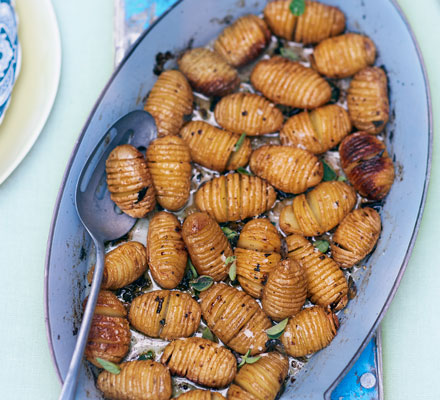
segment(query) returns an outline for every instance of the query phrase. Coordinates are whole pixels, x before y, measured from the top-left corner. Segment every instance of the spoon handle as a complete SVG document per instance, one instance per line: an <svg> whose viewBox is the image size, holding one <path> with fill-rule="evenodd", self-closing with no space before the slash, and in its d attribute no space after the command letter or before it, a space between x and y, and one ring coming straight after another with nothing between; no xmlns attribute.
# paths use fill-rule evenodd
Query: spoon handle
<svg viewBox="0 0 440 400"><path fill-rule="evenodd" d="M69 367L68 372L63 385L59 400L74 400L76 391L78 375L81 364L91 325L103 275L104 265L104 246L102 242L93 237L93 239L96 251L96 262L90 293L87 302L77 340Z"/></svg>

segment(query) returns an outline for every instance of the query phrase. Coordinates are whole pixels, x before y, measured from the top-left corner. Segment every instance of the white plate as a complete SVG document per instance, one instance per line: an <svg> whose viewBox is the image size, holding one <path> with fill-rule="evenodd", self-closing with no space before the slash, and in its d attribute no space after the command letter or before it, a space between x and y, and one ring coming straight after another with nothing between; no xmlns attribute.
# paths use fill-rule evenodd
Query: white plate
<svg viewBox="0 0 440 400"><path fill-rule="evenodd" d="M22 54L21 69L12 94L11 102L0 127L0 184L7 178L23 159L29 151L41 132L53 106L59 83L61 64L61 42L56 17L50 0L16 0L16 10L19 21L19 38Z"/></svg>

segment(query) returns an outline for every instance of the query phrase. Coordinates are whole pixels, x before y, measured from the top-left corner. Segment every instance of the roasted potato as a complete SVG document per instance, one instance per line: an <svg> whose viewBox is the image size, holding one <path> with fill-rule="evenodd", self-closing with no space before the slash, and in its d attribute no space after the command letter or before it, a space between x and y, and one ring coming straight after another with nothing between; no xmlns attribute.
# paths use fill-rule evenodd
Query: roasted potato
<svg viewBox="0 0 440 400"><path fill-rule="evenodd" d="M305 236L315 236L320 235L336 226L351 210L355 206L356 198L355 190L349 185L344 182L334 181L321 183L306 194L302 194L293 198L293 204L285 206L281 212L279 221L281 230L287 234L293 233Z"/></svg>
<svg viewBox="0 0 440 400"><path fill-rule="evenodd" d="M255 15L247 15L240 18L223 30L214 43L214 50L219 54L231 65L237 67L243 66L257 57L264 49L269 42L271 34L265 22Z"/></svg>
<svg viewBox="0 0 440 400"><path fill-rule="evenodd" d="M192 338L180 339L171 342L165 349L161 358L161 362L168 367L172 374L184 377L194 382L208 387L217 388L221 388L227 386L235 378L237 367L235 356L229 350L222 346L209 340L197 337L190 337Z"/></svg>
<svg viewBox="0 0 440 400"><path fill-rule="evenodd" d="M153 279L162 287L168 289L174 289L181 281L185 272L187 261L187 254L183 240L181 230L181 225L177 218L172 214L167 212L159 212L154 215L149 224L147 239L147 255L148 263Z"/></svg>
<svg viewBox="0 0 440 400"><path fill-rule="evenodd" d="M252 72L250 77L252 85L266 97L277 104L281 104L297 108L312 109L323 105L329 101L331 97L331 88L327 81L312 69L305 67L299 63L291 61L286 58L278 56L271 57L273 58L261 60L255 67Z"/></svg>
<svg viewBox="0 0 440 400"><path fill-rule="evenodd" d="M160 290L156 290L137 297L131 303L129 315L129 321L134 328L148 336L168 340L191 336L197 329L199 325L201 316L200 306L189 294L177 291Z"/></svg>
<svg viewBox="0 0 440 400"><path fill-rule="evenodd" d="M195 48L186 51L178 61L179 68L189 81L191 85L195 90L208 96L222 96L231 93L237 89L240 83L237 70L231 66L218 54L206 48Z"/></svg>
<svg viewBox="0 0 440 400"><path fill-rule="evenodd" d="M156 190L158 203L163 207L172 211L178 210L184 206L188 200L190 193L191 167L191 158L189 149L185 142L179 137L175 136L168 136L156 139L150 143L146 152L147 164L151 174L154 186Z"/></svg>
<svg viewBox="0 0 440 400"><path fill-rule="evenodd" d="M262 307L266 314L275 321L279 321L297 314L301 309L305 302L307 295L307 282L304 270L294 259L286 259L279 262L277 267L270 272L266 283L263 290L262 301Z"/></svg>
<svg viewBox="0 0 440 400"><path fill-rule="evenodd" d="M277 0L268 2L264 10L264 18L273 33L290 41L301 42L305 44L316 43L329 37L337 35L343 32L345 28L345 17L343 13L339 8L312 1L306 1L305 13L298 17L291 12L289 8L291 0Z"/></svg>
<svg viewBox="0 0 440 400"><path fill-rule="evenodd" d="M209 181L199 188L195 195L195 203L198 209L207 213L211 216L218 222L236 221L258 215L270 209L273 205L276 199L276 193L272 186L258 177L244 175L239 173L235 173L224 176L216 177Z"/></svg>
<svg viewBox="0 0 440 400"><path fill-rule="evenodd" d="M275 105L259 95L245 92L240 92L228 95L222 98L216 105L214 112L217 123L225 129L239 134L244 133L249 136L257 136L279 131L283 123L283 116L281 112Z"/></svg>
<svg viewBox="0 0 440 400"><path fill-rule="evenodd" d="M122 244L105 255L105 263L101 285L101 289L108 289L115 290L123 287L133 282L141 276L146 271L147 265L147 257L145 247L139 242L132 241ZM94 265L89 271L87 277L89 284L92 282L94 270Z"/></svg>
<svg viewBox="0 0 440 400"><path fill-rule="evenodd" d="M97 386L103 393L107 399L118 400L170 400L172 393L172 388L171 377L168 369L159 363L147 360L149 361L131 361L120 364L121 370L119 374L114 374L107 371L102 371L99 375L97 381Z"/></svg>
<svg viewBox="0 0 440 400"><path fill-rule="evenodd" d="M85 350L85 358L98 367L103 368L96 359L98 357L118 364L128 352L131 338L131 333L128 321L126 317L127 313L123 305L115 295L109 291L101 290L99 294ZM87 297L84 303L84 309L87 301Z"/></svg>
<svg viewBox="0 0 440 400"><path fill-rule="evenodd" d="M337 311L345 307L348 301L348 283L343 273L336 262L313 246L309 241L302 236L298 235L291 235L286 238L289 257L301 265L305 273L308 296L312 303L316 304L325 308L330 306Z"/></svg>
<svg viewBox="0 0 440 400"><path fill-rule="evenodd" d="M373 209L369 207L365 207L353 211L344 218L334 233L331 246L332 258L343 268L349 268L361 260L372 251L379 237L381 229L381 219L379 214Z"/></svg>
<svg viewBox="0 0 440 400"><path fill-rule="evenodd" d="M315 154L323 153L335 146L350 132L352 128L349 116L346 110L337 105L327 105L315 109L309 112L305 111L298 114L294 115L287 120L280 132L280 139L282 144L296 147L307 150Z"/></svg>
<svg viewBox="0 0 440 400"><path fill-rule="evenodd" d="M271 270L276 267L281 258L281 240L277 230L268 219L264 218L250 220L245 224L242 230L236 247L234 253L236 257L236 272L238 281L244 290L253 297L258 298L262 297L263 287Z"/></svg>
<svg viewBox="0 0 440 400"><path fill-rule="evenodd" d="M357 191L363 196L373 200L381 200L387 195L394 181L395 173L393 162L388 154L385 144L377 138L365 132L357 132L347 137L341 142L339 150L341 165L347 177Z"/></svg>
<svg viewBox="0 0 440 400"><path fill-rule="evenodd" d="M182 394L176 398L179 400L226 400L224 396L217 392L213 392L197 389L199 390L192 390L183 394Z"/></svg>
<svg viewBox="0 0 440 400"><path fill-rule="evenodd" d="M111 198L122 211L133 218L141 218L146 216L155 207L156 201L155 197L156 193L154 187L152 178L149 171L143 154L134 147L127 144L116 147L110 154L106 161L106 165L107 183Z"/></svg>
<svg viewBox="0 0 440 400"><path fill-rule="evenodd" d="M144 106L145 111L149 112L155 119L158 135L160 137L170 135L177 135L183 124L185 115L191 114L193 106L193 94L190 86L184 75L179 71L169 70L161 73L148 96Z"/></svg>
<svg viewBox="0 0 440 400"><path fill-rule="evenodd" d="M309 188L318 184L323 179L323 165L316 156L306 150L288 146L264 145L253 151L251 156L249 165L252 172L265 180L276 188L288 193L292 193L296 194L304 192Z"/></svg>
<svg viewBox="0 0 440 400"><path fill-rule="evenodd" d="M240 147L235 151L235 147L241 135L220 129L202 121L191 121L182 128L180 135L189 147L192 160L205 167L220 172L227 170L234 170L247 164L252 151L249 138L245 138Z"/></svg>
<svg viewBox="0 0 440 400"><path fill-rule="evenodd" d="M251 355L263 352L266 348L266 344L268 337L265 331L273 325L255 300L244 292L223 283L219 283L213 285L208 289L199 294L201 301L202 316L213 333L224 343L232 349L241 354L245 354L249 349Z"/></svg>
<svg viewBox="0 0 440 400"><path fill-rule="evenodd" d="M352 122L357 129L372 134L377 134L383 130L389 118L389 105L387 83L387 78L383 69L378 67L367 67L358 72L353 78L348 89L347 98L348 111Z"/></svg>
<svg viewBox="0 0 440 400"><path fill-rule="evenodd" d="M225 279L228 273L230 265L226 262L227 258L233 255L231 247L228 240L219 226L207 213L197 212L188 216L183 223L182 231L182 235L192 261L197 271L201 275L206 275L212 277L216 282Z"/></svg>
<svg viewBox="0 0 440 400"><path fill-rule="evenodd" d="M262 354L260 359L256 362L252 364L246 364L241 367L232 384L226 397L230 400L274 400L276 397L288 373L289 363L287 357L277 352L271 352L266 354Z"/></svg>
<svg viewBox="0 0 440 400"><path fill-rule="evenodd" d="M351 76L355 74L362 69L374 63L376 56L376 49L372 40L365 36L353 33L346 34L324 40L315 47L311 62L313 67L321 74L333 78L343 78Z"/></svg>

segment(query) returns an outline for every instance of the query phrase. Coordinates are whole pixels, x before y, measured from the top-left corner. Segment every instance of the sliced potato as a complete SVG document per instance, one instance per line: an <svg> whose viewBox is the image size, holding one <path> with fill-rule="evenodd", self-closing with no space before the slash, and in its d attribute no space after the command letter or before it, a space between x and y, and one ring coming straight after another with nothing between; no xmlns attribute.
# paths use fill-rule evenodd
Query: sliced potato
<svg viewBox="0 0 440 400"><path fill-rule="evenodd" d="M199 390L192 390L183 394L182 394L175 399L184 400L226 400L224 396L217 392L213 392L197 389Z"/></svg>

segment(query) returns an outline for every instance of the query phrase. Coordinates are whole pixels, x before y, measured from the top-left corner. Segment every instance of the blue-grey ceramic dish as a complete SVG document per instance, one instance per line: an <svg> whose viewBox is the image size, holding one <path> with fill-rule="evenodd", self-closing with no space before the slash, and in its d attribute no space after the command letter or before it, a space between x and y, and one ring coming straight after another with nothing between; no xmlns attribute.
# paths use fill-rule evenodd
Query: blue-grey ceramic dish
<svg viewBox="0 0 440 400"><path fill-rule="evenodd" d="M432 133L429 89L420 53L406 20L394 0L325 0L340 7L347 16L348 30L365 33L373 39L378 49L377 65L385 65L388 73L392 112L392 118L388 126L387 145L396 167L397 177L382 209L383 231L375 251L366 264L368 268L359 270L354 276L358 295L351 301L341 317L341 327L330 346L314 355L285 390L282 399L318 399L329 398L331 392L366 344L383 317L396 291L412 250L423 210L429 175ZM87 256L91 251L90 241L75 212L74 201L75 185L79 174L91 150L111 125L124 114L143 107L142 101L156 80L153 70L156 53L184 49L193 39L193 46L202 46L218 35L224 27L219 21L229 14L235 18L248 13L261 13L265 3L261 1L231 0L216 1L196 0L184 0L177 3L140 37L117 69L95 105L74 149L57 200L47 250L45 291L47 332L56 369L61 379L65 377L74 347L86 282ZM84 368L80 375L78 398L100 399L100 395L88 370Z"/></svg>

